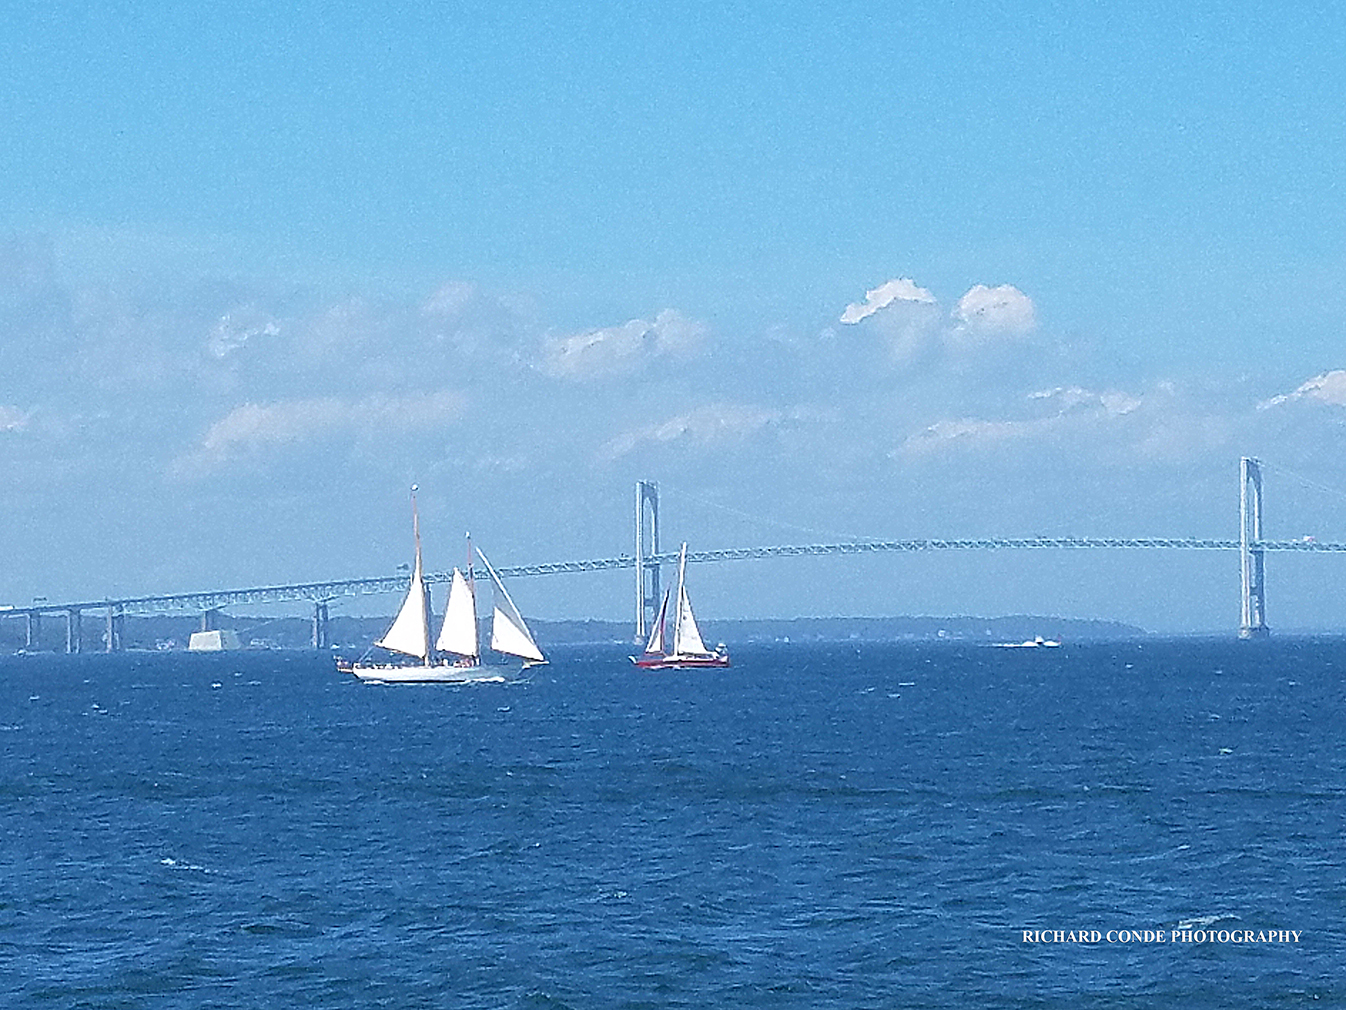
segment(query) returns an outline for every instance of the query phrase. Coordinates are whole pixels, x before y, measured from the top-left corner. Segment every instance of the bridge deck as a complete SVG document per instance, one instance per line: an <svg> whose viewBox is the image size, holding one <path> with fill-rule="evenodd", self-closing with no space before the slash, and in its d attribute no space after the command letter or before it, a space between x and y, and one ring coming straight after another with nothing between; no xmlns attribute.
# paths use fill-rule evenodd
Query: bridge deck
<svg viewBox="0 0 1346 1010"><path fill-rule="evenodd" d="M1160 538L1031 537L1027 538L924 539L752 547L687 552L688 563L701 563L786 557L951 550L1036 549L1167 549L1239 551L1241 545L1238 539ZM0 612L0 617L60 613L105 609L124 614L145 614L181 611L203 612L231 605L303 601L317 603L348 597L404 592L409 575L354 579L201 592L167 594L15 607ZM635 568L636 558L625 554L610 558L498 567L503 577L525 577ZM1291 540L1287 541L1263 541L1249 545L1253 551L1346 553L1346 543ZM451 573L435 572L424 575L428 583L449 582ZM676 563L677 553L666 552L647 559L664 564Z"/></svg>

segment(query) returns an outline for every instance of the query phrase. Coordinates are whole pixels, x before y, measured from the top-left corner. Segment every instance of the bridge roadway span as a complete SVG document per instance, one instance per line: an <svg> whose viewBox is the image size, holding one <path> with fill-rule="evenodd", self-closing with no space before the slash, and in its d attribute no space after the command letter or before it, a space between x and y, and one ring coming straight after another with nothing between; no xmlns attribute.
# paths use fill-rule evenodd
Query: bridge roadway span
<svg viewBox="0 0 1346 1010"><path fill-rule="evenodd" d="M1031 537L1023 538L920 539L688 551L688 563L807 556L850 555L890 552L1002 549L1173 549L1238 551L1242 547L1238 539ZM45 602L0 612L0 617L105 610L125 615L177 612L210 612L230 605L303 601L319 604L342 598L405 591L410 575L402 574L389 577L353 579L230 590L119 598L54 604ZM611 558L500 567L498 571L505 578L589 572L635 568L636 557L624 554ZM1248 544L1252 551L1346 553L1346 544L1305 540L1266 540ZM676 552L646 556L647 562L676 563ZM428 583L448 583L452 573L435 572L424 575Z"/></svg>

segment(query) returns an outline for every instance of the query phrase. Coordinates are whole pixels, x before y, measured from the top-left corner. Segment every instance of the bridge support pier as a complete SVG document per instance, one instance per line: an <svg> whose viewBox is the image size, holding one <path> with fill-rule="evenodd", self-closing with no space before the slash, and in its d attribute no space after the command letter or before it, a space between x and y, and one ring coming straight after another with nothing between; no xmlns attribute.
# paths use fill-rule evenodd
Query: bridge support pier
<svg viewBox="0 0 1346 1010"><path fill-rule="evenodd" d="M77 608L71 608L66 613L66 653L75 655L81 651L81 611Z"/></svg>
<svg viewBox="0 0 1346 1010"><path fill-rule="evenodd" d="M653 560L659 553L659 500L657 482L637 481L635 493L635 559L636 579L635 642L643 644L648 638L661 601L660 588L660 568L657 560Z"/></svg>
<svg viewBox="0 0 1346 1010"><path fill-rule="evenodd" d="M123 614L121 610L114 606L108 606L106 613L105 642L105 651L109 653L121 651L122 646Z"/></svg>
<svg viewBox="0 0 1346 1010"><path fill-rule="evenodd" d="M25 615L25 651L32 652L40 638L40 626L41 614L31 612Z"/></svg>
<svg viewBox="0 0 1346 1010"><path fill-rule="evenodd" d="M314 611L312 627L312 645L315 650L325 650L330 648L329 615L329 609L327 601L320 601L314 603Z"/></svg>
<svg viewBox="0 0 1346 1010"><path fill-rule="evenodd" d="M1243 456L1240 461L1240 543L1242 603L1239 636L1243 639L1261 638L1269 634L1265 609L1265 589L1262 480L1259 460Z"/></svg>

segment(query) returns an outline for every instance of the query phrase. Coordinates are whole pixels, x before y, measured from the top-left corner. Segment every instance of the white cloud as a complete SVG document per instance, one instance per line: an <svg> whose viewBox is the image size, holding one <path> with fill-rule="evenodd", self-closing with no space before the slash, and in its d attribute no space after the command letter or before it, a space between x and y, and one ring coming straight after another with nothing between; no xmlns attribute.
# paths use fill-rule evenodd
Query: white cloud
<svg viewBox="0 0 1346 1010"><path fill-rule="evenodd" d="M305 442L331 434L422 430L458 420L465 411L465 398L455 390L399 396L375 396L350 402L334 397L286 401L267 404L248 403L235 408L209 427L195 452L183 462L188 470L206 468L239 453L266 447Z"/></svg>
<svg viewBox="0 0 1346 1010"><path fill-rule="evenodd" d="M999 339L1020 339L1032 332L1036 325L1035 307L1031 299L1012 285L1002 285L993 288L978 284L963 295L951 313L953 328L948 336L954 344L984 343Z"/></svg>
<svg viewBox="0 0 1346 1010"><path fill-rule="evenodd" d="M1306 399L1313 400L1335 406L1346 406L1346 370L1334 370L1307 380L1291 393L1282 394L1258 404L1258 410L1264 410L1293 401Z"/></svg>
<svg viewBox="0 0 1346 1010"><path fill-rule="evenodd" d="M867 292L864 302L850 303L839 317L842 324L871 326L883 336L895 360L908 362L937 351L959 355L961 366L966 367L968 352L1022 339L1032 332L1037 323L1033 301L1012 285L993 287L977 284L966 292L945 318L935 296L909 278L897 278Z"/></svg>
<svg viewBox="0 0 1346 1010"><path fill-rule="evenodd" d="M951 448L995 445L1014 440L1057 437L1066 432L1088 428L1117 421L1137 411L1145 402L1139 397L1113 390L1097 392L1073 386L1036 391L1027 395L1025 401L1038 415L1029 418L983 419L965 417L937 421L906 439L896 454L927 454ZM1051 412L1043 414L1041 408L1046 408Z"/></svg>
<svg viewBox="0 0 1346 1010"><path fill-rule="evenodd" d="M934 346L940 324L940 312L937 300L931 292L918 286L910 278L897 278L867 292L865 302L849 304L840 317L841 324L858 325L862 331L874 333L886 346L893 360L907 364L919 358Z"/></svg>
<svg viewBox="0 0 1346 1010"><path fill-rule="evenodd" d="M13 406L0 405L0 432L21 432L27 428L32 416L32 411L25 411Z"/></svg>
<svg viewBox="0 0 1346 1010"><path fill-rule="evenodd" d="M280 335L280 328L271 320L262 321L256 318L257 314L255 310L245 309L224 314L213 328L207 342L207 347L211 355L218 359L223 359L247 345L249 341L259 336L274 337Z"/></svg>
<svg viewBox="0 0 1346 1010"><path fill-rule="evenodd" d="M644 443L665 444L685 441L704 446L742 440L782 419L781 411L757 407L729 404L711 404L680 414L665 421L622 434L608 442L600 452L601 459L612 460L628 454Z"/></svg>
<svg viewBox="0 0 1346 1010"><path fill-rule="evenodd" d="M899 450L903 453L918 454L930 453L954 444L982 446L991 443L998 443L1036 433L1051 422L1039 419L1031 421L1014 421L1006 420L992 421L968 418L938 421L906 439Z"/></svg>
<svg viewBox="0 0 1346 1010"><path fill-rule="evenodd" d="M1138 397L1119 391L1094 392L1074 385L1074 387L1062 387L1030 393L1028 397L1029 401L1041 401L1056 406L1061 413L1077 409L1098 408L1109 416L1119 416L1130 413L1140 407L1143 401Z"/></svg>
<svg viewBox="0 0 1346 1010"><path fill-rule="evenodd" d="M708 332L704 324L688 319L673 309L664 309L651 321L635 319L624 324L548 341L544 349L544 370L555 377L580 380L636 374L658 358L686 359L697 355Z"/></svg>
<svg viewBox="0 0 1346 1010"><path fill-rule="evenodd" d="M422 306L422 313L428 316L451 317L457 315L472 303L477 294L476 286L469 282L451 281L444 284L427 298Z"/></svg>
<svg viewBox="0 0 1346 1010"><path fill-rule="evenodd" d="M867 291L865 301L861 303L852 303L847 306L840 317L840 322L846 324L855 324L894 304L911 303L926 305L933 305L938 302L930 291L920 287L911 278L898 278L889 281L872 290Z"/></svg>
<svg viewBox="0 0 1346 1010"><path fill-rule="evenodd" d="M346 420L346 406L337 398L321 398L264 405L249 403L236 408L223 418L212 425L201 442L201 448L210 455L224 455L237 446L253 446L268 443L275 444L303 440L315 433L338 426Z"/></svg>

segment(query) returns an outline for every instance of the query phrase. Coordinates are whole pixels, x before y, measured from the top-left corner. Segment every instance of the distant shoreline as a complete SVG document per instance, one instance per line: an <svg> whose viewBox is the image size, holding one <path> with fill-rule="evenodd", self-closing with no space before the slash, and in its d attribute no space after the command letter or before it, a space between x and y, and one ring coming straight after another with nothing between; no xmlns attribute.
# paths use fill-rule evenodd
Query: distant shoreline
<svg viewBox="0 0 1346 1010"><path fill-rule="evenodd" d="M704 639L713 643L864 641L965 641L990 642L1030 640L1036 636L1071 642L1131 639L1153 636L1144 629L1120 622L1031 615L995 617L955 616L839 617L808 617L700 621ZM312 620L293 616L279 618L241 614L218 613L213 622L214 629L236 631L244 647L293 649L312 647ZM634 643L634 622L607 620L546 620L530 618L529 623L541 647L576 644ZM200 618L188 615L126 616L120 629L123 649L185 649L192 632L201 630ZM386 630L390 616L354 617L333 614L329 623L330 642L341 650L364 649ZM65 628L62 621L44 621L32 651L65 651ZM0 653L14 653L27 647L19 621L0 626ZM80 635L80 652L103 652L102 622L85 622Z"/></svg>

